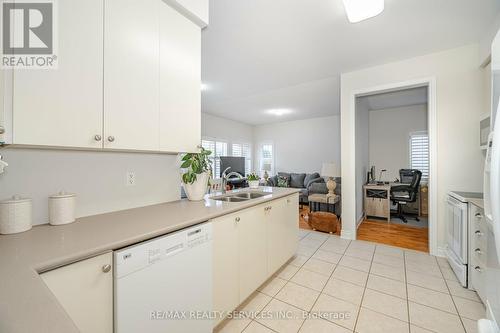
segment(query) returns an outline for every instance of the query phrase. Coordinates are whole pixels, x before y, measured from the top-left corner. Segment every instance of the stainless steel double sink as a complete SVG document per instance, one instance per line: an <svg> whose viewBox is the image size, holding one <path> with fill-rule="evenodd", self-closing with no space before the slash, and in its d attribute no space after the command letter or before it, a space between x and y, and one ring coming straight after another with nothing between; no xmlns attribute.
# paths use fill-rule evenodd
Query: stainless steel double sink
<svg viewBox="0 0 500 333"><path fill-rule="evenodd" d="M246 192L232 193L225 195L213 197L211 198L212 200L228 202L241 202L245 201L262 197L269 194L270 193L251 191L253 192Z"/></svg>

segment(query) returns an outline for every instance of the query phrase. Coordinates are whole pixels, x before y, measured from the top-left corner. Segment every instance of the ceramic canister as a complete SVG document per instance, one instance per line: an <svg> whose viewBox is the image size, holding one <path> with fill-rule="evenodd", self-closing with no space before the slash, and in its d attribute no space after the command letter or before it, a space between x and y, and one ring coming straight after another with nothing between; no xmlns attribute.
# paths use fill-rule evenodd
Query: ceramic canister
<svg viewBox="0 0 500 333"><path fill-rule="evenodd" d="M75 221L76 195L71 193L60 192L57 194L49 196L49 223L52 225L61 225L71 223Z"/></svg>
<svg viewBox="0 0 500 333"><path fill-rule="evenodd" d="M18 233L32 229L32 200L28 198L22 198L18 196L13 196L12 198L0 202L0 234L11 234Z"/></svg>

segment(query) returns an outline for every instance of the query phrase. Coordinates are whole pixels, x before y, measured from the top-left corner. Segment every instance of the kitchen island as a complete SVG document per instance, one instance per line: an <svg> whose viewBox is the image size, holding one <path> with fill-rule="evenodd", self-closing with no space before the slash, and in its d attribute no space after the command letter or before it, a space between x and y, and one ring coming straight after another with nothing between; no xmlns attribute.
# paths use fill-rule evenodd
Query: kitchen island
<svg viewBox="0 0 500 333"><path fill-rule="evenodd" d="M184 200L86 217L78 219L75 223L56 227L47 225L36 226L32 230L18 234L0 236L0 265L2 269L0 287L0 331L5 333L18 332L38 332L63 333L80 332L62 306L40 277L40 273L115 250L211 220L216 222L218 218L285 197L294 197L298 195L296 189L263 187L258 190L266 194L262 197L236 202L213 200L218 195L206 196L203 201L195 202ZM296 216L298 230L298 209L289 216ZM295 210L295 205L290 207Z"/></svg>

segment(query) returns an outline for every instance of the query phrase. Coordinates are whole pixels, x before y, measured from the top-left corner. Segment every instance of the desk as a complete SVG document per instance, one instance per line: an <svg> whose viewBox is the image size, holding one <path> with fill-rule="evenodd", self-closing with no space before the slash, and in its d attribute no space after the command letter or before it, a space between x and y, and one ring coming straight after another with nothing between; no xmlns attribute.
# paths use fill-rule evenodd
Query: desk
<svg viewBox="0 0 500 333"><path fill-rule="evenodd" d="M390 191L393 186L406 185L408 184L396 183L392 182L387 184L367 184L363 186L364 196L364 207L365 217L370 216L384 218L390 221L390 210L391 204L390 195ZM415 214L419 216L427 216L427 185L422 185L419 189L415 203L407 203L405 212Z"/></svg>
<svg viewBox="0 0 500 333"><path fill-rule="evenodd" d="M365 218L369 216L376 217L385 218L389 222L391 217L390 212L390 196L391 184L384 184L380 185L376 184L368 184L363 186L364 198L364 206Z"/></svg>

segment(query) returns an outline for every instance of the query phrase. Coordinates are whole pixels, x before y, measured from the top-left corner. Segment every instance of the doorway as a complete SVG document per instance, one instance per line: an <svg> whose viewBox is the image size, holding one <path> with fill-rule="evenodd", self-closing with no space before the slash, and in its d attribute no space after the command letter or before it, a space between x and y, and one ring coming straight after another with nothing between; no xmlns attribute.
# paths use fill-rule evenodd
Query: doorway
<svg viewBox="0 0 500 333"><path fill-rule="evenodd" d="M431 145L433 141L434 111L431 103L429 83L395 86L389 89L374 89L355 96L355 133L356 205L357 239L371 241L426 252L430 252L430 241L434 232L433 217L430 209L430 189L433 183Z"/></svg>

